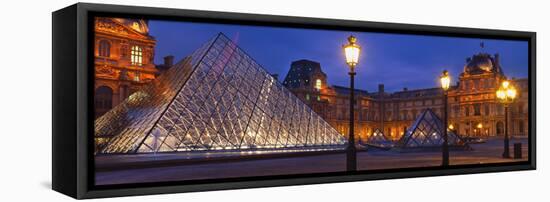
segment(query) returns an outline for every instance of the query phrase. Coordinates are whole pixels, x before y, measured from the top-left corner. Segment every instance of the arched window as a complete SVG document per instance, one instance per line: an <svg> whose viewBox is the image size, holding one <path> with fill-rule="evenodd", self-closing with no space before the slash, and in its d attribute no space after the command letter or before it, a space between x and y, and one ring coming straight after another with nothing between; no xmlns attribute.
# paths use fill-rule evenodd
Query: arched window
<svg viewBox="0 0 550 202"><path fill-rule="evenodd" d="M105 40L101 40L99 43L99 49L98 47L99 55L99 56L104 57L110 57L110 53L111 45L109 41Z"/></svg>
<svg viewBox="0 0 550 202"><path fill-rule="evenodd" d="M474 107L474 116L480 116L481 114L481 107L479 103L477 103L473 105Z"/></svg>
<svg viewBox="0 0 550 202"><path fill-rule="evenodd" d="M102 86L96 89L94 98L95 102L95 113L96 117L98 117L102 115L108 111L112 108L112 102L113 90L110 88L106 86Z"/></svg>
<svg viewBox="0 0 550 202"><path fill-rule="evenodd" d="M132 46L131 53L131 63L132 65L141 66L142 64L142 60L143 56L142 48L138 46Z"/></svg>

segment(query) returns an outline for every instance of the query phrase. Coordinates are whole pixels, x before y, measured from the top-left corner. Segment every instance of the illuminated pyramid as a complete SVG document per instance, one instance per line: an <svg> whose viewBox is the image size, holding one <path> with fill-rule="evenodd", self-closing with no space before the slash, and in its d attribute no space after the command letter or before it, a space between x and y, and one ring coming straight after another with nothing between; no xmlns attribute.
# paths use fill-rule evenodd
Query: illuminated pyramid
<svg viewBox="0 0 550 202"><path fill-rule="evenodd" d="M379 129L376 129L371 136L368 137L367 141L367 145L369 145L377 147L393 147L394 145L393 141L389 140Z"/></svg>
<svg viewBox="0 0 550 202"><path fill-rule="evenodd" d="M412 125L401 138L398 143L398 146L402 148L410 148L433 147L440 147L443 143L443 135L444 125L442 120L430 109L426 109L415 121ZM464 141L458 136L454 133L448 130L448 145L453 146L465 146Z"/></svg>
<svg viewBox="0 0 550 202"><path fill-rule="evenodd" d="M161 75L149 85L137 92L95 121L96 153L139 153L189 151L224 151L296 149L301 150L336 148L344 148L346 139L306 105L296 97L258 64L224 35L220 34Z"/></svg>

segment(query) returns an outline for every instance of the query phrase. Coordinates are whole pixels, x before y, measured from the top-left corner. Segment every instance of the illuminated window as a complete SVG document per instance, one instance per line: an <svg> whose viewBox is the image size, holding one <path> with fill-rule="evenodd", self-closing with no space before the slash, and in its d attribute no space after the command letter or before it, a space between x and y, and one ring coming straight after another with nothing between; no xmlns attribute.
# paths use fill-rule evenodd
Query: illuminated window
<svg viewBox="0 0 550 202"><path fill-rule="evenodd" d="M308 94L306 94L306 100L310 100L310 95Z"/></svg>
<svg viewBox="0 0 550 202"><path fill-rule="evenodd" d="M102 40L99 42L99 46L98 51L99 56L104 57L110 57L110 52L111 44L106 40Z"/></svg>
<svg viewBox="0 0 550 202"><path fill-rule="evenodd" d="M140 80L140 73L138 72L137 71L134 75L134 81L139 82Z"/></svg>
<svg viewBox="0 0 550 202"><path fill-rule="evenodd" d="M142 48L138 46L132 46L131 53L131 61L132 65L142 66Z"/></svg>
<svg viewBox="0 0 550 202"><path fill-rule="evenodd" d="M322 85L322 83L320 79L317 79L315 84L315 88L319 90L321 89Z"/></svg>

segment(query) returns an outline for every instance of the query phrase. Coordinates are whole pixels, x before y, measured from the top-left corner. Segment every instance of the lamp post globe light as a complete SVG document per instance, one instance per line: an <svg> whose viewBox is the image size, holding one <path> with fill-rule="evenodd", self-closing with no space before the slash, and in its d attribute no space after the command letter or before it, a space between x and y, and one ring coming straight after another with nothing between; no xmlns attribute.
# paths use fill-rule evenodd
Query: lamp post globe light
<svg viewBox="0 0 550 202"><path fill-rule="evenodd" d="M350 69L349 73L350 77L350 126L348 140L348 145L346 149L346 163L347 171L357 171L356 153L354 131L354 84L355 68L358 63L359 55L361 50L360 46L356 44L357 40L353 35L348 37L348 44L344 45L343 46L346 62Z"/></svg>
<svg viewBox="0 0 550 202"><path fill-rule="evenodd" d="M442 155L442 166L445 167L449 165L449 156L448 139L448 135L447 131L449 126L448 125L448 115L447 110L448 106L448 91L450 87L451 80L449 74L447 70L443 70L442 74L440 77L441 86L443 90L444 98L444 103L443 101L444 107L444 115L443 123L444 125L443 130L443 134Z"/></svg>
<svg viewBox="0 0 550 202"><path fill-rule="evenodd" d="M510 158L509 149L508 123L508 109L510 104L513 103L517 95L517 91L515 87L508 80L504 80L496 92L496 97L499 102L504 105L505 115L504 113L505 118L504 135L505 135L504 140L504 150L502 156L504 158Z"/></svg>

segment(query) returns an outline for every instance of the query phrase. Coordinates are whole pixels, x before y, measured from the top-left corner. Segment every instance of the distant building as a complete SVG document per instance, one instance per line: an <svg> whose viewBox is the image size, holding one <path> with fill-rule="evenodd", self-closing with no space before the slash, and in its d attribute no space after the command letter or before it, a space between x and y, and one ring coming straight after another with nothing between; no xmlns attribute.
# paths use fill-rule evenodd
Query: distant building
<svg viewBox="0 0 550 202"><path fill-rule="evenodd" d="M95 38L94 42L95 50L94 54L95 58L95 86L94 90L95 106L95 116L97 117L102 115L145 84L156 78L158 71L153 62L156 41L153 37L149 35L148 20L134 19L110 18L99 17L95 19Z"/></svg>
<svg viewBox="0 0 550 202"><path fill-rule="evenodd" d="M498 53L493 56L483 53L479 53L468 59L456 85L452 86L449 92L449 125L459 134L465 136L495 136L504 134L504 110L501 104L495 101L495 92L504 76ZM443 95L441 87L411 90L405 88L401 91L390 93L384 91L384 84L380 84L377 92L368 92L364 90L355 89L355 126L356 136L364 140L378 129L391 139L398 139L424 109L431 108L440 118L443 113ZM282 83L319 114L341 133L345 135L349 135L349 87L331 86L327 84L327 77L318 62L306 60L300 60L292 63L289 72ZM509 135L528 135L528 78L513 80L519 92L519 97L514 104L510 106Z"/></svg>

